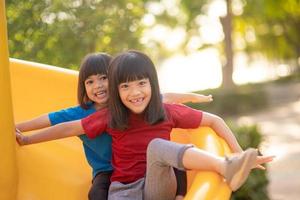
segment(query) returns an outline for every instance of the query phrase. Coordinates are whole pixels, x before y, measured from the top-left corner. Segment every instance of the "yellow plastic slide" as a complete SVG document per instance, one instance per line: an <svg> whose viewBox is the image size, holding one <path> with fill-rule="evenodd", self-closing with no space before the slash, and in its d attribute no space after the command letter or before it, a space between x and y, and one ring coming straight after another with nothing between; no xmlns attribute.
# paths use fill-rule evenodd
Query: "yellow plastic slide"
<svg viewBox="0 0 300 200"><path fill-rule="evenodd" d="M20 200L54 200L64 199L80 200L87 199L88 190L91 184L91 171L84 157L83 151L80 140L76 137L32 145L20 147L16 144L16 163L17 167L16 173L17 193L16 198ZM10 67L14 116L16 122L22 121L52 111L75 105L76 105L76 94L77 72L45 65L13 59L10 59ZM188 193L185 199L192 200L226 200L230 198L231 191L222 178L217 174L213 172L208 172L198 171L198 172L188 172ZM193 130L174 130L172 134L172 140L184 143L192 143L206 150L219 155L224 155L225 152L230 152L224 141L217 136L210 128L201 128ZM10 189L1 188L1 192L10 192ZM0 171L1 176L5 176L6 171ZM2 130L2 134L8 132L10 130ZM6 155L1 152L3 157ZM185 132L188 134L181 134Z"/></svg>
<svg viewBox="0 0 300 200"><path fill-rule="evenodd" d="M33 200L86 199L91 180L91 172L84 157L81 142L76 136L72 138L21 147L16 145L18 176L18 190L17 199L22 200ZM32 118L51 111L68 107L76 104L76 94L77 72L34 63L11 59L10 64L14 117L16 122Z"/></svg>

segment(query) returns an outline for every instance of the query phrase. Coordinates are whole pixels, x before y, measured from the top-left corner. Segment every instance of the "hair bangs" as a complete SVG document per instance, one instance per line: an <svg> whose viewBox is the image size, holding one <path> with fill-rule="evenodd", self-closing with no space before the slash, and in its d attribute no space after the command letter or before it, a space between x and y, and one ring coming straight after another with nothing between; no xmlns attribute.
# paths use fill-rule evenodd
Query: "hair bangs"
<svg viewBox="0 0 300 200"><path fill-rule="evenodd" d="M89 54L84 60L81 66L81 76L83 80L87 79L88 77L92 75L103 74L107 75L109 62L111 59L111 57L109 55L101 53L96 53L98 54Z"/></svg>
<svg viewBox="0 0 300 200"><path fill-rule="evenodd" d="M151 73L150 74L149 67L147 67L148 63L143 59L138 58L140 57L135 57L137 56L133 54L126 58L125 58L123 64L122 62L122 67L119 68L118 73L118 79L119 83L134 81L146 78L149 78Z"/></svg>

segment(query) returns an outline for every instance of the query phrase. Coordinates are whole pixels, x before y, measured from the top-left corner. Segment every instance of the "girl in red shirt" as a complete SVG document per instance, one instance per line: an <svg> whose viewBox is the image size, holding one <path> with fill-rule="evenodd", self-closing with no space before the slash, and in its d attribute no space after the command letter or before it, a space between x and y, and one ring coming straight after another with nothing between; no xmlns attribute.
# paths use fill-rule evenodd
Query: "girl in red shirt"
<svg viewBox="0 0 300 200"><path fill-rule="evenodd" d="M173 167L183 170L189 169L198 170L208 170L215 171L223 176L233 191L237 190L245 181L253 167L270 161L274 158L270 156L257 156L257 151L253 149L242 150L233 134L221 118L210 113L198 111L182 105L170 104L162 104L157 76L155 68L149 57L139 51L128 51L115 57L109 66L109 109L103 109L82 120L65 123L52 127L37 134L26 137L17 136L18 141L26 143L40 141L41 135L49 139L54 139L78 135L85 133L92 138L106 131L112 136L113 161L114 171L111 179L112 183L109 190L109 199L123 200L144 199L163 200L174 199L176 192L176 180L174 174ZM233 152L239 153L225 159L214 155L192 146L179 144L169 141L172 128L196 128L200 126L209 126L227 142Z"/></svg>

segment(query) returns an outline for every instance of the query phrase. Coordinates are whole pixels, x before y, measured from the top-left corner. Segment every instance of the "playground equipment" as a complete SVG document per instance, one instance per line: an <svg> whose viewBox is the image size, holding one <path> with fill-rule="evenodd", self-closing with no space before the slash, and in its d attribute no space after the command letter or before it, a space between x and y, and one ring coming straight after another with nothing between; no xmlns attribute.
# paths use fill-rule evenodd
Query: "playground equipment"
<svg viewBox="0 0 300 200"><path fill-rule="evenodd" d="M79 138L74 137L65 139L21 147L14 143L12 148L16 148L17 171L15 171L17 184L17 199L23 200L30 199L41 199L45 200L56 199L86 199L91 179L91 172L85 160ZM15 121L22 121L37 116L41 114L71 106L76 104L76 92L77 72L45 65L13 59L10 59L10 64L12 87L12 95ZM188 185L189 189L186 198L191 200L198 199L209 200L216 199L220 200L229 199L231 191L220 175L213 172L194 172L192 171L188 173ZM172 133L172 140L177 142L186 143L192 143L201 148L216 154L221 155L230 151L224 141L217 136L210 128L204 127L199 129L191 130L176 129ZM4 132L9 134L9 129ZM7 156L4 153L2 157Z"/></svg>
<svg viewBox="0 0 300 200"><path fill-rule="evenodd" d="M0 91L1 95L0 106L0 128L1 132L0 137L0 150L1 154L0 175L0 200L38 200L67 199L78 200L87 199L87 195L91 182L91 173L83 154L83 150L80 143L80 140L75 137L21 147L19 147L15 141L13 121L17 122L35 117L41 114L71 106L76 105L76 92L77 72L69 70L41 64L8 58L7 36L4 1L1 1L0 8L0 45ZM224 181L221 176L213 172L197 171L188 172L188 192L185 200L229 200L231 192L228 186ZM229 152L228 145L209 128L203 126L203 128L192 130L187 130L177 129L172 132L172 140L177 142L186 143L192 143L199 147L216 154L223 155ZM186 131L186 135L181 133Z"/></svg>

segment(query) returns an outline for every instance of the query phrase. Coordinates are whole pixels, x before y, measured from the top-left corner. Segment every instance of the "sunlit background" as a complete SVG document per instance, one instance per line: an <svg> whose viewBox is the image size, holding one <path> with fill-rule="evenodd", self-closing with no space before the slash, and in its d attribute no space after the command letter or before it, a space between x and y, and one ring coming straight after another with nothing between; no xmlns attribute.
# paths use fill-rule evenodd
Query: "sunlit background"
<svg viewBox="0 0 300 200"><path fill-rule="evenodd" d="M176 53L158 64L158 72L162 91L171 92L187 92L220 87L222 83L222 64L220 52L215 48L211 47L204 50L196 50L204 44L216 44L221 42L224 38L222 27L220 23L219 18L226 15L226 2L222 0L212 0L204 9L204 15L199 15L196 20L199 26L199 35L192 38L187 45L189 51L189 55ZM184 41L186 34L185 30L180 27L173 29L167 27L160 24L155 24L155 15L159 15L166 10L171 15L176 15L180 14L176 5L180 1L168 0L164 0L160 2L149 3L148 7L149 13L143 17L143 23L150 28L145 33L140 41L146 45L151 41L158 41L171 51L176 51ZM233 79L236 84L256 83L275 79L279 77L289 75L291 67L283 63L276 65L272 64L263 56L259 54L255 55L255 58L250 60L245 52L237 52L234 58L234 68ZM243 2L237 0L232 2L233 13L240 16L243 12ZM242 38L238 38L238 42L235 43L238 49L243 49L245 44ZM255 40L255 35L249 32L248 40Z"/></svg>

